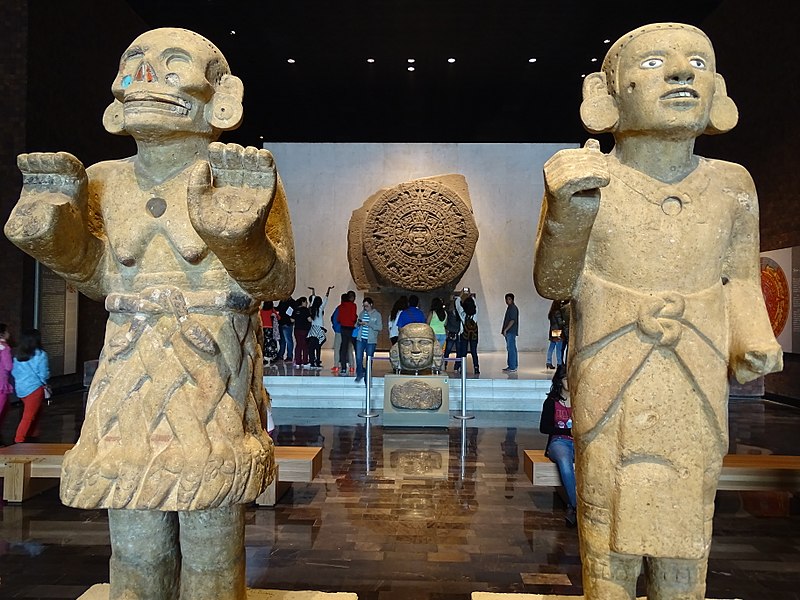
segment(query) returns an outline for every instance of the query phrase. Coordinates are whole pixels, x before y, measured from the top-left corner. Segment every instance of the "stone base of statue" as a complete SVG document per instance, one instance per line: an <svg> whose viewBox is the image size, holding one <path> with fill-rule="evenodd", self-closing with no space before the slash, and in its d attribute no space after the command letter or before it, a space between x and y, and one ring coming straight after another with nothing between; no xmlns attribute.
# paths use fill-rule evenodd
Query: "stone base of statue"
<svg viewBox="0 0 800 600"><path fill-rule="evenodd" d="M384 427L398 426L403 427L449 427L449 377L438 375L405 375L389 374L384 377L384 406L382 421Z"/></svg>
<svg viewBox="0 0 800 600"><path fill-rule="evenodd" d="M572 596L556 595L536 594L514 593L473 592L471 596L471 600L583 600L584 596ZM641 597L637 600L647 600L647 597Z"/></svg>
<svg viewBox="0 0 800 600"><path fill-rule="evenodd" d="M357 594L353 593L337 592L333 593L314 591L299 591L269 590L247 589L247 600L358 600ZM108 600L109 596L110 584L96 584L79 597L78 600Z"/></svg>

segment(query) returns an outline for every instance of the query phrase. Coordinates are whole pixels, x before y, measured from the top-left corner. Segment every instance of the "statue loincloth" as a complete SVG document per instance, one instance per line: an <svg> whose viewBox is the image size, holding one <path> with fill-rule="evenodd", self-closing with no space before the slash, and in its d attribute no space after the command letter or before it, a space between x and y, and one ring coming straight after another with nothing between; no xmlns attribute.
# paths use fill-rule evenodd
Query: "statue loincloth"
<svg viewBox="0 0 800 600"><path fill-rule="evenodd" d="M160 285L136 295L112 294L107 298L108 320L104 348L88 395L87 412L78 444L65 456L60 493L64 504L80 508L149 509L172 511L200 510L254 501L273 477L272 444L262 425L268 399L261 380L260 321L251 300L224 293L200 292L185 295L178 289Z"/></svg>

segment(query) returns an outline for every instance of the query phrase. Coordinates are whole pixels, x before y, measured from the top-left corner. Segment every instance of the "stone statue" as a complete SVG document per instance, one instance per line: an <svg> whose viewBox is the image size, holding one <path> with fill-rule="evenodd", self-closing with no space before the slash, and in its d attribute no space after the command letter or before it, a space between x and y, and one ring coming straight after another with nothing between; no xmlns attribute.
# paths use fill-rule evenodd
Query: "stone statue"
<svg viewBox="0 0 800 600"><path fill-rule="evenodd" d="M215 142L222 131L237 128L242 118L243 86L212 42L183 29L158 29L139 36L123 54L112 87L114 99L102 118L109 133L132 135L138 148L134 157L85 166L66 152L21 155L17 161L23 176L23 192L4 229L10 240L92 298L103 299L110 314L100 363L88 395L86 418L77 446L65 456L60 495L66 505L82 508L108 508L113 552L110 565L111 598L192 599L244 599L243 505L256 499L273 476L272 444L263 426L269 399L262 385L261 330L257 309L261 299L287 297L294 288L294 250L287 203L269 151Z"/></svg>
<svg viewBox="0 0 800 600"><path fill-rule="evenodd" d="M418 372L431 369L437 371L442 370L443 360L443 352L430 325L423 323L411 323L399 329L398 342L390 349L390 363L396 371Z"/></svg>
<svg viewBox="0 0 800 600"><path fill-rule="evenodd" d="M535 287L547 298L573 300L568 378L573 395L578 502L584 589L587 599L632 599L644 557L650 599L703 599L711 533L715 491L727 446L727 369L743 381L782 369L782 353L772 334L759 285L758 209L753 181L742 166L693 155L694 141L701 133L725 133L737 123L738 113L716 68L713 47L703 31L684 24L652 24L626 34L610 48L600 71L585 77L580 115L588 131L614 133L615 149L603 155L592 139L583 148L560 151L544 166L545 192L534 266Z"/></svg>
<svg viewBox="0 0 800 600"><path fill-rule="evenodd" d="M424 380L428 378L414 378L404 383L397 383L390 387L390 402L393 407L403 410L439 410L443 402L443 391L441 387L431 386Z"/></svg>

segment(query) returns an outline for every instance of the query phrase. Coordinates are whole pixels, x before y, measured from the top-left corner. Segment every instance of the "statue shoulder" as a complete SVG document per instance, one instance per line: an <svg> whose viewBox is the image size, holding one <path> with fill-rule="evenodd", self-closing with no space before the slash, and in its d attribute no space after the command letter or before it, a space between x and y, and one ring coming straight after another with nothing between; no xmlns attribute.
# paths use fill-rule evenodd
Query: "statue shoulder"
<svg viewBox="0 0 800 600"><path fill-rule="evenodd" d="M713 173L713 177L720 187L728 188L737 193L742 193L755 194L755 184L750 174L745 167L739 164L722 160L701 158Z"/></svg>
<svg viewBox="0 0 800 600"><path fill-rule="evenodd" d="M104 161L94 164L87 168L86 172L90 182L104 183L114 177L133 172L133 157L123 159Z"/></svg>

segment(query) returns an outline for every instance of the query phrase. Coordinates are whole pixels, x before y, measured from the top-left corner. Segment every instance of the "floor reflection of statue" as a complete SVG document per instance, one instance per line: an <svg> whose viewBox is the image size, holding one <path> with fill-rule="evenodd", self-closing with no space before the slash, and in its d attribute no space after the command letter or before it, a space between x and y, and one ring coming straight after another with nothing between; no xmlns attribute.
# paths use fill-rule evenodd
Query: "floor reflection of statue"
<svg viewBox="0 0 800 600"><path fill-rule="evenodd" d="M86 170L76 158L65 152L21 155L18 162L23 175L23 193L6 226L6 234L18 246L54 270L89 297L105 300L110 315L101 359L88 396L86 419L77 446L65 456L60 495L67 506L108 509L111 533L110 598L243 599L244 593L243 505L256 499L272 476L272 445L262 423L268 401L262 383L258 299L289 297L294 285L293 244L286 200L271 155L265 150L215 142L222 131L236 128L241 121L243 86L217 48L204 38L187 30L163 29L141 34L124 53L112 89L115 98L102 119L110 133L132 135L138 150L132 158L99 163Z"/></svg>
<svg viewBox="0 0 800 600"><path fill-rule="evenodd" d="M738 114L716 69L713 47L703 32L685 24L654 24L632 31L610 47L601 71L585 77L581 116L590 132L613 131L616 144L613 152L605 156L593 140L581 149L561 151L545 164L545 194L534 272L537 289L549 299L571 298L573 317L569 354L578 476L578 502L584 589L588 600L634 599L636 580L644 562L651 599L703 599L711 535L715 490L727 447L727 367L742 381L781 369L782 355L770 329L759 285L757 198L749 174L740 166L693 155L695 138L705 132L721 133L734 127Z"/></svg>

